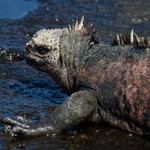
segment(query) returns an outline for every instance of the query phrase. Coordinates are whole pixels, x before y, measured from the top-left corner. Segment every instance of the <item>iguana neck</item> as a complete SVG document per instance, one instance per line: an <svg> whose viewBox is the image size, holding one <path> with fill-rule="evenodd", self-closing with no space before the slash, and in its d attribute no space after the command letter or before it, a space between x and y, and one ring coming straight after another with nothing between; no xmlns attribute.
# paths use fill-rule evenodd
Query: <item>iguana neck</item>
<svg viewBox="0 0 150 150"><path fill-rule="evenodd" d="M77 75L77 73L79 69L84 61L84 57L82 56L85 56L89 48L89 41L86 36L83 36L83 34L72 32L74 31L70 31L66 30L66 32L65 30L61 36L60 41L60 53L61 71L61 76L62 88L65 87L65 92L66 90L69 94L73 92L74 92L75 87L75 83Z"/></svg>

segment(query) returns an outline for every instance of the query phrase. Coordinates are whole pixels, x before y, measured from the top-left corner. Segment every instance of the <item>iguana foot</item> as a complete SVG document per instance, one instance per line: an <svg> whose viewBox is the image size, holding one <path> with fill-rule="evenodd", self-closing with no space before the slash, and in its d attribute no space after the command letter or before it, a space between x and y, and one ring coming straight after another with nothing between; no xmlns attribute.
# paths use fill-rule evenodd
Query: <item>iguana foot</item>
<svg viewBox="0 0 150 150"><path fill-rule="evenodd" d="M33 136L41 134L45 134L53 130L53 127L49 124L51 123L46 123L49 121L43 120L42 121L40 120L34 121L28 120L25 118L21 116L17 116L12 118L9 117L3 118L2 123L3 121L6 125L5 126L5 132L6 132L13 136L17 136L18 134L22 134L26 135Z"/></svg>

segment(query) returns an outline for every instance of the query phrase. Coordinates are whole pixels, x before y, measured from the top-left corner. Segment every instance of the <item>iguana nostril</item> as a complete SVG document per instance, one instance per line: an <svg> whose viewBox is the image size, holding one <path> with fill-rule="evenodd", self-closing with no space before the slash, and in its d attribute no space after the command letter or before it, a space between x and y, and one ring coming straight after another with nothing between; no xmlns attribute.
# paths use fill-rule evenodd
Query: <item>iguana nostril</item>
<svg viewBox="0 0 150 150"><path fill-rule="evenodd" d="M32 49L32 47L30 46L26 46L25 51L25 53L30 53Z"/></svg>

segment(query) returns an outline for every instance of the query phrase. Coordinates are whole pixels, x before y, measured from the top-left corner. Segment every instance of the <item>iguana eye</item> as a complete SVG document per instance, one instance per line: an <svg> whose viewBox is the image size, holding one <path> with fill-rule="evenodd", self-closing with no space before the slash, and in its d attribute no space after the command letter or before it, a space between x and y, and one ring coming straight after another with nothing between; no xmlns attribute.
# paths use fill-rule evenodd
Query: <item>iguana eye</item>
<svg viewBox="0 0 150 150"><path fill-rule="evenodd" d="M38 53L43 55L49 52L50 50L47 48L40 46L42 47L36 47L35 49Z"/></svg>

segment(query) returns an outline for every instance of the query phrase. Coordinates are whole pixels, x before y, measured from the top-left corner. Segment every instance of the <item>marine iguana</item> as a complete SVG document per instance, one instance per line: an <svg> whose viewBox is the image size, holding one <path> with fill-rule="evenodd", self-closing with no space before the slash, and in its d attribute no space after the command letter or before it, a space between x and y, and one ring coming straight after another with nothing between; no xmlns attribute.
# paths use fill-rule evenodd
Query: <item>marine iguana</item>
<svg viewBox="0 0 150 150"><path fill-rule="evenodd" d="M43 119L36 123L19 116L12 118L9 117L3 118L3 122L7 124L6 129L11 135L18 134L24 134L33 136L50 133L58 133L69 129L83 122L106 123L118 128L141 135L150 135L150 47L150 39L146 38L138 37L132 30L130 35L126 37L118 34L116 40L113 36L113 44L106 44L98 41L95 36L92 24L86 25L83 24L84 16L79 23L77 22L72 27L60 29L53 29L49 30L43 29L37 32L33 37L26 45L25 58L26 56L27 63L39 70L46 72L59 84L61 88L65 90L70 96L51 114L49 119Z"/></svg>

